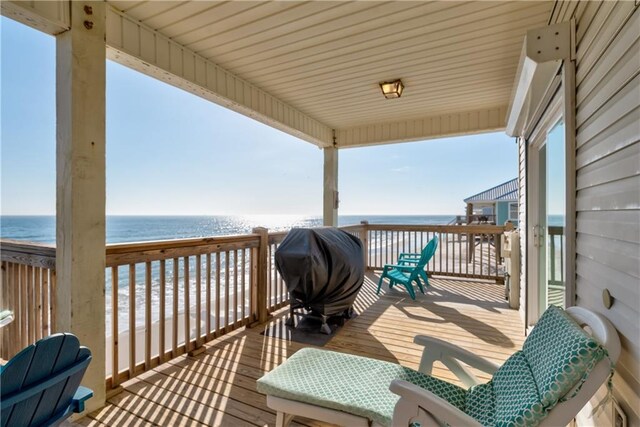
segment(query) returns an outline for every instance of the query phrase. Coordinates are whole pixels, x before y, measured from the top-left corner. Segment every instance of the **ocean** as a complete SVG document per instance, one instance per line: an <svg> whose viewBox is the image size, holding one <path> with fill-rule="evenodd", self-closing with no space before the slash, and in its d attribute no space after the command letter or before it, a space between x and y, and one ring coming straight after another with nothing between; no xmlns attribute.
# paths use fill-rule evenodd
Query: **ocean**
<svg viewBox="0 0 640 427"><path fill-rule="evenodd" d="M266 227L271 231L281 231L296 227L313 227L322 225L322 218L318 216L272 215L253 215L249 216L106 216L106 243L117 243L186 238L191 238L251 233L252 228L260 226ZM4 238L43 243L55 243L55 216L4 216L0 217L0 237ZM373 224L448 224L456 215L431 215L409 216L374 215L341 215L339 219L339 225L351 225L366 220Z"/></svg>
<svg viewBox="0 0 640 427"><path fill-rule="evenodd" d="M272 231L281 231L296 227L313 227L323 225L320 216L257 215L253 216L107 216L107 243L134 242L250 233L253 227L263 226ZM55 244L55 216L0 216L0 234L2 238ZM129 317L129 287L128 266L119 267L120 272L117 283L118 292L117 317L118 321L119 365L122 369L128 367ZM339 216L339 225L359 224L362 220L380 224L448 224L455 215L393 216L370 215ZM227 255L222 254L220 267L222 288L233 279L234 286L222 293L220 304L225 307L224 293L229 293L230 299L236 291L236 268L240 268L240 275L245 275L245 284L250 284L246 259L244 267L233 257L227 261ZM151 309L153 349L157 348L159 332L160 278L159 263L153 262L151 272ZM113 280L111 269L107 269L105 276L106 311L105 324L107 332L107 376L111 371L111 328L113 316L112 292ZM203 309L195 306L195 263L193 259L189 266L190 324L195 325L196 319L192 318L199 309L204 320L209 315L213 325L224 324L226 318L217 318ZM166 343L172 343L171 309L173 302L173 284L172 260L168 260L166 271ZM145 323L145 311L141 308L135 310L136 359L139 363L144 359ZM178 272L178 336L181 343L184 339L184 309L185 305L184 268ZM146 299L144 265L135 270L135 307L144 307ZM230 319L244 308L248 312L248 300L244 299L238 306L228 308ZM224 277L229 274L229 282ZM202 294L203 302L207 295Z"/></svg>

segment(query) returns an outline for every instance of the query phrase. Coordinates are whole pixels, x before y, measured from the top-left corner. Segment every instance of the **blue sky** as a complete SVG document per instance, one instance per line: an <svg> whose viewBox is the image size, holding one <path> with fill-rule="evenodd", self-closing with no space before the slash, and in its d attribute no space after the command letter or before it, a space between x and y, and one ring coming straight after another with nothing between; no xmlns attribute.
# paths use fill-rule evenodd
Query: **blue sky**
<svg viewBox="0 0 640 427"><path fill-rule="evenodd" d="M273 214L318 215L322 212L322 151L310 144L108 60L107 65L107 214L174 215ZM498 133L365 148L340 150L339 182L342 214L464 214L463 198L513 178L517 175L517 152L514 140ZM3 17L0 22L1 50L1 214L55 214L55 39Z"/></svg>

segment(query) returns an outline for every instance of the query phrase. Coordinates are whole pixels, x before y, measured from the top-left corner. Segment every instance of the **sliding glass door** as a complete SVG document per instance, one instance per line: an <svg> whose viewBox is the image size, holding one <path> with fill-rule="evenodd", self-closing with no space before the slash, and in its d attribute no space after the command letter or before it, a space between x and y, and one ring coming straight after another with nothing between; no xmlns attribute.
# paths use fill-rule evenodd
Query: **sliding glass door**
<svg viewBox="0 0 640 427"><path fill-rule="evenodd" d="M540 157L545 159L539 163L545 169L539 174L545 181L540 185L541 191L541 204L540 245L539 268L540 306L541 312L550 304L565 307L565 240L566 218L566 184L565 161L565 132L563 120L556 122L547 134Z"/></svg>
<svg viewBox="0 0 640 427"><path fill-rule="evenodd" d="M567 162L566 156L567 150L565 125L560 97L556 97L534 130L528 142L527 204L528 214L528 239L527 247L529 263L527 269L528 281L528 325L535 324L542 313L550 304L566 307L566 285L567 247L566 243L567 217Z"/></svg>

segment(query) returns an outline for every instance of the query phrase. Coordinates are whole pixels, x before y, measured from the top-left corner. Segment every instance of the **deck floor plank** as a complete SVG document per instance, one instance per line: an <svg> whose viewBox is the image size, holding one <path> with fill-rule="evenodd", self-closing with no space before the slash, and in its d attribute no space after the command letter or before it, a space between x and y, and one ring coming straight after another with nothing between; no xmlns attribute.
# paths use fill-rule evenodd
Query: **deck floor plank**
<svg viewBox="0 0 640 427"><path fill-rule="evenodd" d="M80 425L91 426L146 425L215 426L259 426L274 425L275 413L266 406L266 398L255 390L256 380L306 345L259 334L268 326L249 329L240 329L206 344L206 351L194 357L184 355L157 367L123 384L123 392L110 398L107 406L80 420ZM402 288L389 289L385 283L380 295L376 295L378 275L369 272L355 306L358 316L350 321L325 345L325 349L386 360L416 369L419 363L422 348L413 343L414 336L421 334L440 338L468 349L499 364L523 345L523 326L517 311L509 309L504 297L504 288L491 282L465 279L433 278L425 296L419 293L413 302ZM441 364L435 363L433 373L436 377L455 382L455 377ZM297 417L292 425L319 427L326 424ZM270 322L281 321L288 311L284 308L275 314ZM487 376L478 372L480 379Z"/></svg>

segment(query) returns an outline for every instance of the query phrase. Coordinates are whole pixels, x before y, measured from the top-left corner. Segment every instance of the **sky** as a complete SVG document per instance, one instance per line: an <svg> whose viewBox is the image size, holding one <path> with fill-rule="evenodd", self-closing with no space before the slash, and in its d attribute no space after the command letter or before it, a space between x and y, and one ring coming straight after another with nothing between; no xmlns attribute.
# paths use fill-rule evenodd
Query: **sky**
<svg viewBox="0 0 640 427"><path fill-rule="evenodd" d="M313 145L174 87L107 60L107 143L106 147L107 177L107 215L322 215L322 151ZM339 150L340 214L399 215L464 214L463 198L517 177L517 147L514 140L500 132L417 142ZM55 215L55 39L2 16L0 20L0 121L0 213L4 215Z"/></svg>

